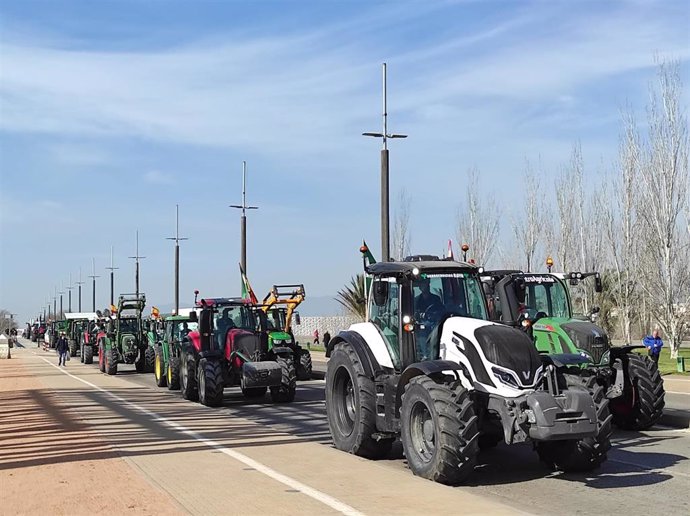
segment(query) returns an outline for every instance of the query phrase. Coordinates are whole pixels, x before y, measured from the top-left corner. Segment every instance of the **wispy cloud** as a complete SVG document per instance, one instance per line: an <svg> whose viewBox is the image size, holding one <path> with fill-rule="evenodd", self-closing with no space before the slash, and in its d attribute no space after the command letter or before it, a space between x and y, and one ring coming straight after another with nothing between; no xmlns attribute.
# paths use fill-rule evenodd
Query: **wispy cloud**
<svg viewBox="0 0 690 516"><path fill-rule="evenodd" d="M173 179L171 175L157 170L152 170L145 173L143 177L144 181L151 184L162 185L166 185L173 184Z"/></svg>

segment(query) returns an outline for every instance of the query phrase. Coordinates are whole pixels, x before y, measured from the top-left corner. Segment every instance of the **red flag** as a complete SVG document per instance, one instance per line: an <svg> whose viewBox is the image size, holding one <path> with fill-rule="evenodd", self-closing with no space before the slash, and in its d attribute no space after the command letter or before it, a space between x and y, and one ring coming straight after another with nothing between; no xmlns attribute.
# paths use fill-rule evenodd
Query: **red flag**
<svg viewBox="0 0 690 516"><path fill-rule="evenodd" d="M452 245L452 241L450 238L448 241L448 247L447 258L451 259L449 260L454 260L453 250Z"/></svg>

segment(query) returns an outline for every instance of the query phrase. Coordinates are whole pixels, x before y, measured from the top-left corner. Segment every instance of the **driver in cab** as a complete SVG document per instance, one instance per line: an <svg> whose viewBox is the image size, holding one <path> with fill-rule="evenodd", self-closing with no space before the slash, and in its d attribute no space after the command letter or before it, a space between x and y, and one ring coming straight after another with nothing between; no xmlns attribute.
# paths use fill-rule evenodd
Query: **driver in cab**
<svg viewBox="0 0 690 516"><path fill-rule="evenodd" d="M416 335L417 356L418 360L425 360L436 354L432 348L433 343L429 342L429 338L436 327L442 315L444 306L441 299L438 295L431 293L430 279L421 278L415 286L419 288L420 292L414 299L414 306L415 318L419 325L419 330Z"/></svg>
<svg viewBox="0 0 690 516"><path fill-rule="evenodd" d="M416 319L422 314L426 315L423 319L428 319L428 313L432 307L438 310L443 308L443 304L441 298L435 294L431 293L430 286L430 279L422 279L418 281L418 286L420 290L420 294L415 297L414 303Z"/></svg>

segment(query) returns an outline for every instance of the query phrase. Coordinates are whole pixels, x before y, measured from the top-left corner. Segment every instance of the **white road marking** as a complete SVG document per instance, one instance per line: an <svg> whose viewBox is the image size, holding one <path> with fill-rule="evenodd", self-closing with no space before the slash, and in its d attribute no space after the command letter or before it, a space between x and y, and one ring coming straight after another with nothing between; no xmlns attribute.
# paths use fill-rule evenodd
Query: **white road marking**
<svg viewBox="0 0 690 516"><path fill-rule="evenodd" d="M682 392L674 391L665 390L665 393L677 394L682 395L690 395L690 393L686 392Z"/></svg>
<svg viewBox="0 0 690 516"><path fill-rule="evenodd" d="M66 375L105 394L122 403L129 406L163 424L193 438L198 441L235 459L273 479L322 503L343 514L350 516L365 516L363 513L327 494L310 487L259 462L239 452L232 450L185 427L123 398L66 371L43 357L39 358Z"/></svg>

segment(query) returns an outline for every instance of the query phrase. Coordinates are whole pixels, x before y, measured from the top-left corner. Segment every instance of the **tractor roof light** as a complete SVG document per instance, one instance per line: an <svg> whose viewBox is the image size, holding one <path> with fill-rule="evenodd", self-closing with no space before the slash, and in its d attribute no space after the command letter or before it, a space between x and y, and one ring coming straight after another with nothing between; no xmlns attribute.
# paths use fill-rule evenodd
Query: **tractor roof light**
<svg viewBox="0 0 690 516"><path fill-rule="evenodd" d="M413 267L412 273L414 276L418 276L420 272L418 268L416 266L414 269Z"/></svg>
<svg viewBox="0 0 690 516"><path fill-rule="evenodd" d="M360 248L360 252L363 254L367 252L368 252L368 247L366 245L362 245Z"/></svg>
<svg viewBox="0 0 690 516"><path fill-rule="evenodd" d="M470 248L468 244L464 243L463 245L462 243L461 249L464 253L465 252L469 251Z"/></svg>
<svg viewBox="0 0 690 516"><path fill-rule="evenodd" d="M408 315L404 315L406 316L403 316L402 320L404 324L409 324L411 321L411 317Z"/></svg>
<svg viewBox="0 0 690 516"><path fill-rule="evenodd" d="M548 256L546 260L546 263L547 267L551 267L554 265L554 261L552 257L550 256Z"/></svg>

